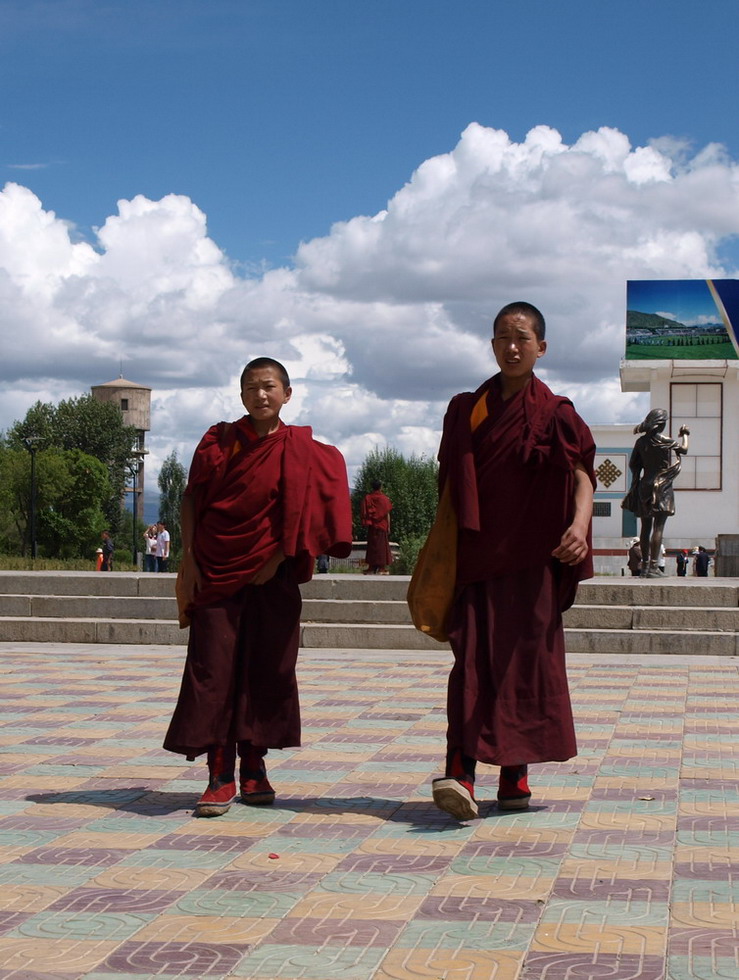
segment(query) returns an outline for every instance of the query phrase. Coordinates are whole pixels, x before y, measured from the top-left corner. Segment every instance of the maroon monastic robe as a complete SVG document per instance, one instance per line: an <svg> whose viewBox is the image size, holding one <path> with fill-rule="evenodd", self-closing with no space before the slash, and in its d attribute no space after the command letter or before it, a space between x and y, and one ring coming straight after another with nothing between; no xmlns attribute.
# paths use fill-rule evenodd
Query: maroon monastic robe
<svg viewBox="0 0 739 980"><path fill-rule="evenodd" d="M392 560L389 544L389 515L393 505L389 498L380 491L374 491L364 496L361 508L362 524L367 527L367 538L366 561L370 568L382 568L390 564Z"/></svg>
<svg viewBox="0 0 739 980"><path fill-rule="evenodd" d="M568 759L577 753L566 675L561 614L574 600L578 581L592 575L591 556L577 566L564 566L551 556L574 515L574 464L581 462L595 485L592 467L595 447L589 430L568 400L554 395L536 376L525 389L503 402L498 375L475 392L455 396L446 414L440 456L440 482L449 481L458 521L457 596L450 615L449 636L455 658L448 689L449 745L482 762L504 765Z"/></svg>
<svg viewBox="0 0 739 980"><path fill-rule="evenodd" d="M249 741L256 745L276 748L300 744L300 715L295 670L299 641L300 594L297 584L310 580L317 554L345 557L351 552L352 528L350 500L344 459L336 448L314 441L310 428L281 425L277 431L259 439L247 416L234 423L219 423L205 434L195 453L186 490L195 503L194 555L203 576L203 586L188 609L191 619L188 653L178 703L163 746L171 751L193 756L230 741ZM250 585L252 577L280 547L286 557L273 579L263 585Z"/></svg>

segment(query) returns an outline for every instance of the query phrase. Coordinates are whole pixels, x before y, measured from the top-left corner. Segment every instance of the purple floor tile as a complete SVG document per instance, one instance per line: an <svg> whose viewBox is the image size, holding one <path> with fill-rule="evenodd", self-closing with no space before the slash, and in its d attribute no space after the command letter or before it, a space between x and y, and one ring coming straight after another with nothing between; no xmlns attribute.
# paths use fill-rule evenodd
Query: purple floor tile
<svg viewBox="0 0 739 980"><path fill-rule="evenodd" d="M207 977L217 975L221 977L228 975L241 960L250 947L246 945L205 943L201 942L143 942L127 941L106 959L96 972L102 973L106 972L132 974L165 974L169 976L188 976Z"/></svg>
<svg viewBox="0 0 739 980"><path fill-rule="evenodd" d="M49 906L49 911L92 912L137 912L158 913L169 907L181 896L182 892L171 890L141 889L126 889L82 887L74 890Z"/></svg>
<svg viewBox="0 0 739 980"><path fill-rule="evenodd" d="M490 897L464 896L429 896L422 904L415 916L415 919L457 921L487 921L511 923L534 923L538 921L542 912L543 904L535 902L504 900Z"/></svg>
<svg viewBox="0 0 739 980"><path fill-rule="evenodd" d="M352 917L348 919L316 918L294 918L287 916L270 933L270 943L287 944L303 944L311 946L367 946L388 948L392 945L405 925L403 921L377 920L364 920Z"/></svg>

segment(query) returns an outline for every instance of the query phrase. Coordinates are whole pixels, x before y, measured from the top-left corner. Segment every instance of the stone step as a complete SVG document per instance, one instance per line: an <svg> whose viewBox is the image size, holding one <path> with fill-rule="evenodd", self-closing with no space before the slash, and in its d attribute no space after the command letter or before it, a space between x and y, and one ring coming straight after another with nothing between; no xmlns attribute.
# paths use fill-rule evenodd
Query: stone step
<svg viewBox="0 0 739 980"><path fill-rule="evenodd" d="M0 639L10 641L151 644L184 644L188 633L177 628L173 574L69 572L0 572ZM739 630L739 583L733 579L716 580L674 579L664 581L603 578L582 583L577 604L564 615L568 648L571 652L628 654L669 653L695 653L735 655ZM405 598L409 577L391 576L319 575L302 587L304 601L301 645L312 648L443 649L441 645L412 629Z"/></svg>
<svg viewBox="0 0 739 980"><path fill-rule="evenodd" d="M141 596L83 596L9 595L0 595L0 617L25 617L118 620L148 620L175 621L177 617L176 600L172 598ZM565 626L582 629L622 629L710 631L739 631L739 609L724 607L640 607L577 604L564 615ZM384 600L303 599L303 623L410 625L410 615L405 601Z"/></svg>
<svg viewBox="0 0 739 980"><path fill-rule="evenodd" d="M711 632L739 632L739 609L723 607L660 607L652 606L640 607L628 606L584 605L576 604L563 615L565 627L597 631L605 629L637 630Z"/></svg>
<svg viewBox="0 0 739 980"><path fill-rule="evenodd" d="M109 620L94 618L76 618L36 617L28 618L0 617L0 637L4 642L138 644L178 645L187 643L188 630L180 630L176 621L147 620Z"/></svg>
<svg viewBox="0 0 739 980"><path fill-rule="evenodd" d="M0 616L54 618L154 620L177 621L177 604L174 597L120 596L34 595L7 595L0 595Z"/></svg>
<svg viewBox="0 0 739 980"><path fill-rule="evenodd" d="M186 645L188 633L174 622L118 619L110 621L86 618L0 617L0 638L7 642L34 642ZM661 630L619 629L586 630L565 628L566 649L571 653L642 655L655 654L739 656L739 638L736 632L694 632ZM406 625L332 623L303 623L300 644L305 648L356 649L441 650L444 646Z"/></svg>
<svg viewBox="0 0 739 980"><path fill-rule="evenodd" d="M739 656L739 636L733 632L688 632L682 631L625 629L582 630L565 628L565 645L568 653L635 655L663 654L668 655L727 656Z"/></svg>
<svg viewBox="0 0 739 980"><path fill-rule="evenodd" d="M609 577L601 577L581 583L576 605L727 607L739 608L739 579L694 578L655 580ZM0 570L0 595L59 595L169 598L174 595L174 574L71 572L41 572ZM339 574L335 575L318 575L300 588L305 599L340 599L366 601L404 601L409 581L409 576L371 576Z"/></svg>

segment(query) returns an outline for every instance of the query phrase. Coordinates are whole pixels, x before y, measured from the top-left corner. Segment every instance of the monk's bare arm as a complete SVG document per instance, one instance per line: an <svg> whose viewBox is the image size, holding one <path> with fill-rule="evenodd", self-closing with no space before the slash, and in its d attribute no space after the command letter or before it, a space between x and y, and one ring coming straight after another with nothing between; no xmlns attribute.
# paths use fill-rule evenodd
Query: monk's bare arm
<svg viewBox="0 0 739 980"><path fill-rule="evenodd" d="M195 592L202 588L202 575L194 556L193 549L195 522L195 503L192 494L185 494L182 499L181 510L181 531L183 552L182 557L182 568L184 584L184 591L190 602L194 598Z"/></svg>
<svg viewBox="0 0 739 980"><path fill-rule="evenodd" d="M591 481L584 467L578 462L575 467L575 478L574 501L575 511L573 520L562 536L559 546L552 552L553 556L563 563L571 565L578 564L586 558L588 553L587 534L592 515L593 497L593 489Z"/></svg>
<svg viewBox="0 0 739 980"><path fill-rule="evenodd" d="M260 585L264 584L273 578L282 562L285 558L284 552L279 548L253 577L250 584L256 585Z"/></svg>

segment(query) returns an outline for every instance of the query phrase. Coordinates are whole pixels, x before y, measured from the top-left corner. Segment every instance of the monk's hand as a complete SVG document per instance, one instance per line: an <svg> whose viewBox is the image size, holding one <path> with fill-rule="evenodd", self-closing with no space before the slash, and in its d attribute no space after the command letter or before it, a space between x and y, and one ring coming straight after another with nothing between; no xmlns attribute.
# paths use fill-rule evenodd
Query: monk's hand
<svg viewBox="0 0 739 980"><path fill-rule="evenodd" d="M587 530L573 523L565 531L557 548L553 550L552 555L564 564L571 565L580 564L588 555Z"/></svg>
<svg viewBox="0 0 739 980"><path fill-rule="evenodd" d="M197 563L192 554L187 552L183 555L182 564L182 570L183 590L188 602L194 601L195 594L202 589L203 583L201 571Z"/></svg>
<svg viewBox="0 0 739 980"><path fill-rule="evenodd" d="M284 561L285 556L281 549L278 549L259 571L253 577L250 584L256 585L260 585L264 584L272 579L276 573L280 565Z"/></svg>

